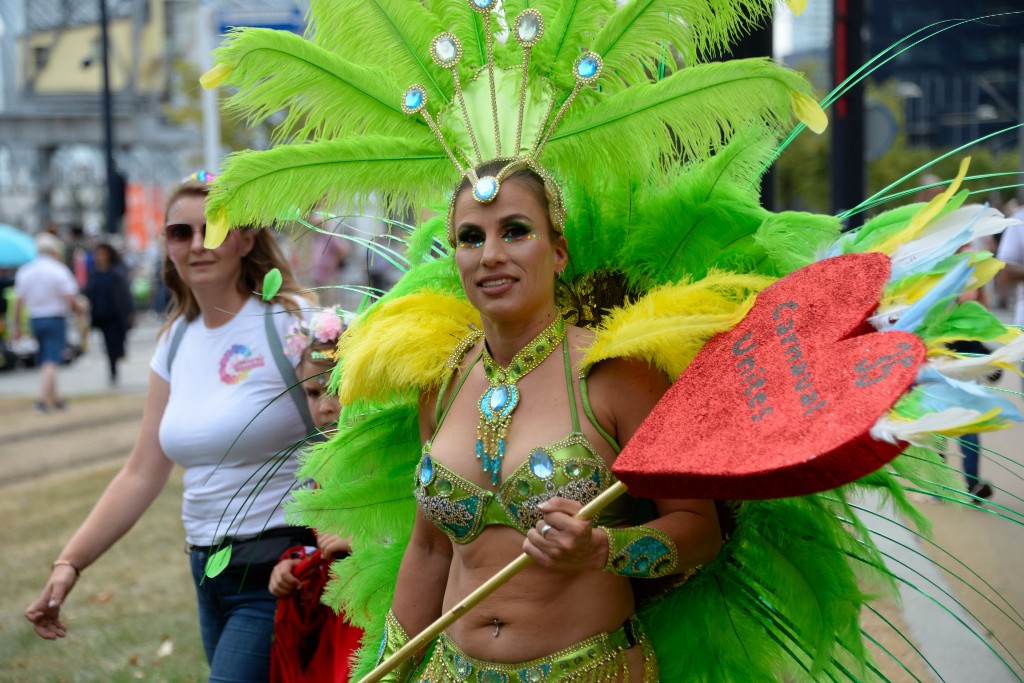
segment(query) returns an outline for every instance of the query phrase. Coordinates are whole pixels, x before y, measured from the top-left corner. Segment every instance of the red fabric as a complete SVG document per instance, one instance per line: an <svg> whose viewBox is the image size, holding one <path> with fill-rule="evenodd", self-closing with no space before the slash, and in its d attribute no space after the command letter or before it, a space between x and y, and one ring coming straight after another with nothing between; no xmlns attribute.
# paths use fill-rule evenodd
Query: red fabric
<svg viewBox="0 0 1024 683"><path fill-rule="evenodd" d="M728 500L781 498L827 490L861 478L893 459L905 446L874 441L868 430L912 384L925 355L924 344L915 335L903 332L878 332L865 321L876 309L889 275L890 260L882 254L854 254L829 259L800 269L761 292L748 316L733 330L711 339L632 436L612 470L635 496L654 498L708 498Z"/></svg>
<svg viewBox="0 0 1024 683"><path fill-rule="evenodd" d="M293 567L293 574L303 582L291 595L279 600L275 618L275 628L271 654L270 683L346 683L350 675L350 658L359 646L363 630L346 622L343 615L336 614L319 600L329 576L329 565L317 550ZM295 551L300 556L306 553L300 548Z"/></svg>

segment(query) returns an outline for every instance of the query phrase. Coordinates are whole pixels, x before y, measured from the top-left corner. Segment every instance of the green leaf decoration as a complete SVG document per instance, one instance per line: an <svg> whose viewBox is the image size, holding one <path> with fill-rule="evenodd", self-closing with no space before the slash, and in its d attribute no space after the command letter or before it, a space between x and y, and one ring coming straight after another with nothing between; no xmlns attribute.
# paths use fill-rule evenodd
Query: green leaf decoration
<svg viewBox="0 0 1024 683"><path fill-rule="evenodd" d="M209 556L204 571L204 575L208 578L214 578L224 571L230 561L232 552L232 545L227 545Z"/></svg>
<svg viewBox="0 0 1024 683"><path fill-rule="evenodd" d="M275 267L266 273L264 277L262 299L269 302L278 292L282 284L282 276L280 270Z"/></svg>

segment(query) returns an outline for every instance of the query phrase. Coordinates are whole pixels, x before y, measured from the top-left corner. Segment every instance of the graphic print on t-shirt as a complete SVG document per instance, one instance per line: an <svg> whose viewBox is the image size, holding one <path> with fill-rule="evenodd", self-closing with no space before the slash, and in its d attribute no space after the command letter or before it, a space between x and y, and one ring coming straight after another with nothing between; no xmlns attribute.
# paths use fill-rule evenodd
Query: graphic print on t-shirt
<svg viewBox="0 0 1024 683"><path fill-rule="evenodd" d="M223 383L230 385L239 384L248 377L250 370L264 366L265 360L263 355L253 356L252 350L248 346L241 344L235 344L230 347L221 358L220 365L220 378Z"/></svg>

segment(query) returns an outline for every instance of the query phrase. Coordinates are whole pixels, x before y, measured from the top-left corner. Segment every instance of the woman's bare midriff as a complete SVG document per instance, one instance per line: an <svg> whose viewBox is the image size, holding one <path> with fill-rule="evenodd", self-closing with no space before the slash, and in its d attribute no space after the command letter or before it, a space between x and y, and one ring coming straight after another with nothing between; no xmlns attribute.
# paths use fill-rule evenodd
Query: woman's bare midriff
<svg viewBox="0 0 1024 683"><path fill-rule="evenodd" d="M635 612L632 591L627 579L601 571L566 572L544 569L531 564L447 629L449 634L468 656L491 662L520 662L552 654L599 633L615 631ZM486 529L471 545L455 547L445 595L444 610L449 610L518 556L522 552L523 536L513 528L494 526Z"/></svg>

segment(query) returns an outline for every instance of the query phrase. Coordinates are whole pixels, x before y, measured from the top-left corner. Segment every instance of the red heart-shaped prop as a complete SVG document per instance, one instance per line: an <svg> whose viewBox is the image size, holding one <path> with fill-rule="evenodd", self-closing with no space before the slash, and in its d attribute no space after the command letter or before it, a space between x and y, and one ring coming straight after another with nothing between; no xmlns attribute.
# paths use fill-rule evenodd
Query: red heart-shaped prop
<svg viewBox="0 0 1024 683"><path fill-rule="evenodd" d="M652 498L706 498L728 500L777 498L819 492L851 482L890 462L905 447L873 440L868 430L911 385L926 354L920 338L905 332L877 332L865 321L875 310L889 276L890 260L882 254L853 254L820 261L793 273L760 293L752 310L735 330L713 337L655 407L617 459L612 471L637 496Z"/></svg>

